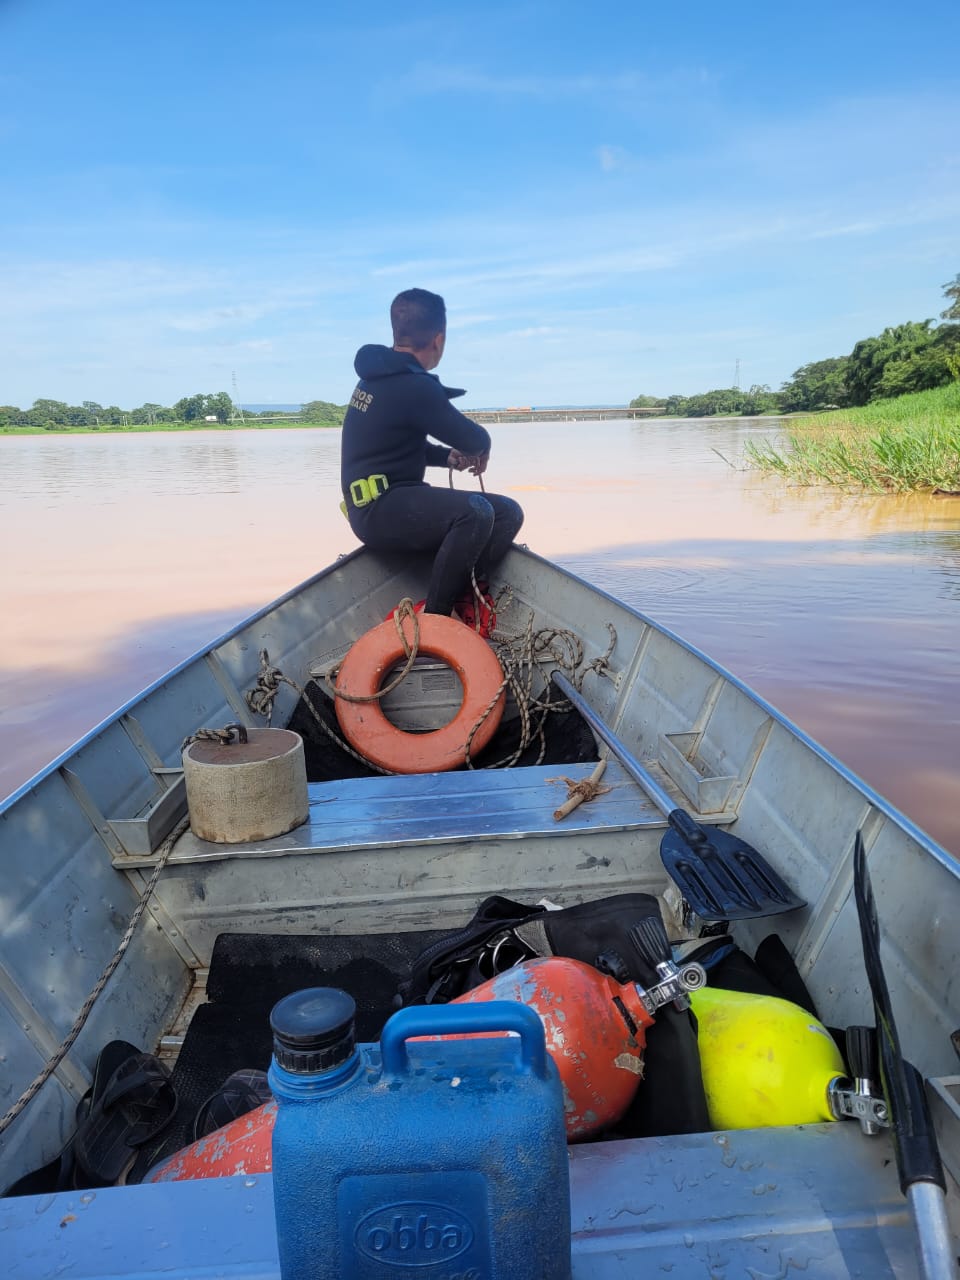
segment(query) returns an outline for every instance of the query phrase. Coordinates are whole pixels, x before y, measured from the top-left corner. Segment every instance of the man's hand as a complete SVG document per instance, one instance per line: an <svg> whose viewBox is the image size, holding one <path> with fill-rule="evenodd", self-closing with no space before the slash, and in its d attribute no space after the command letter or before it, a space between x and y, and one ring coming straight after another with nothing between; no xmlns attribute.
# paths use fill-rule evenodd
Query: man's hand
<svg viewBox="0 0 960 1280"><path fill-rule="evenodd" d="M468 470L475 476L481 476L485 471L489 461L489 452L477 455L466 455L452 448L448 456L447 465L452 469L459 471Z"/></svg>

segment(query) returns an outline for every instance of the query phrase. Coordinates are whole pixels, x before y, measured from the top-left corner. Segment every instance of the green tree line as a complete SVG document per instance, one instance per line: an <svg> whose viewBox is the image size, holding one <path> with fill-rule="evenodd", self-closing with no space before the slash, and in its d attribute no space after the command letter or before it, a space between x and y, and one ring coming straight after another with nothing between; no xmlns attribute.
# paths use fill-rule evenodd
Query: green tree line
<svg viewBox="0 0 960 1280"><path fill-rule="evenodd" d="M0 405L0 429L27 428L49 430L87 429L94 430L166 425L241 424L241 420L255 424L260 420L277 418L276 412L268 409L255 413L238 408L225 391L215 393L197 394L181 398L171 406L148 402L138 407L125 409L115 405L106 406L87 400L76 406L50 399L37 399L28 410L9 405ZM296 419L305 424L341 426L346 407L321 400L313 400L303 405Z"/></svg>
<svg viewBox="0 0 960 1280"><path fill-rule="evenodd" d="M858 406L882 399L935 388L960 378L960 323L950 323L960 320L960 273L942 289L948 304L939 317L946 323L937 324L932 318L888 327L879 335L859 340L850 354L809 363L799 368L777 392L766 386L752 386L747 392L738 388L717 389L689 397L674 395L660 398L643 394L630 402L631 407L658 407L668 416L755 415L765 413L809 412L822 409Z"/></svg>

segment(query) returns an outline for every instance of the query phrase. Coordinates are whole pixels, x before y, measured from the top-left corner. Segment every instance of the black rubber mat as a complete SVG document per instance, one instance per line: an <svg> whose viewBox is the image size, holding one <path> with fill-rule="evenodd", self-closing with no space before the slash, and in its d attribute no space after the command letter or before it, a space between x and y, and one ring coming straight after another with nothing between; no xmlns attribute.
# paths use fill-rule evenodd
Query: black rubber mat
<svg viewBox="0 0 960 1280"><path fill-rule="evenodd" d="M305 701L301 697L287 725L303 738L307 773L309 782L321 782L354 777L372 776L375 772L346 753L321 728ZM546 719L544 733L546 741L545 753L539 764L559 764L593 761L597 759L597 746L593 734L577 711L551 713ZM519 744L520 720L515 718L502 723L490 743L476 758L476 767L481 768L509 757ZM331 701L316 682L310 681L306 687L312 703L324 722L338 737L342 736ZM524 750L517 764L522 765L537 764L541 745L537 740Z"/></svg>
<svg viewBox="0 0 960 1280"><path fill-rule="evenodd" d="M306 986L339 986L351 993L361 1010L390 1009L399 983L406 975L414 959L435 934L429 930L394 934L340 935L271 935L221 934L215 942L207 984L207 997L210 1002L271 1006L283 995Z"/></svg>
<svg viewBox="0 0 960 1280"><path fill-rule="evenodd" d="M375 1041L394 1008L399 984L408 976L412 961L423 948L444 935L444 931L418 931L399 934L345 935L335 936L222 934L215 942L207 984L208 1003L200 1006L193 1016L171 1078L179 1103L173 1122L139 1158L126 1181L140 1182L152 1166L193 1141L193 1125L198 1109L235 1070L265 1069L269 1066L272 1040L268 1017L274 1004L290 992L312 986L334 986L350 992L357 1004L357 1036L359 1041Z"/></svg>

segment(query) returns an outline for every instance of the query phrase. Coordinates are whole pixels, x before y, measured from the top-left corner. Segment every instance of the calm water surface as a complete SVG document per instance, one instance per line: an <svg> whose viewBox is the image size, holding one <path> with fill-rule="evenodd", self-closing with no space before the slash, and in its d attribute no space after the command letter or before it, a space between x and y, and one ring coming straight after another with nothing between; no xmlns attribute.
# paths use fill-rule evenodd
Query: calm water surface
<svg viewBox="0 0 960 1280"><path fill-rule="evenodd" d="M672 422L576 422L496 427L487 484L520 500L528 514L522 540L681 634L741 677L951 850L960 854L960 657L960 500L928 497L873 498L794 488L741 469L744 443L776 432L777 422ZM147 683L240 619L357 545L337 507L339 430L0 438L0 589L0 796L6 794Z"/></svg>

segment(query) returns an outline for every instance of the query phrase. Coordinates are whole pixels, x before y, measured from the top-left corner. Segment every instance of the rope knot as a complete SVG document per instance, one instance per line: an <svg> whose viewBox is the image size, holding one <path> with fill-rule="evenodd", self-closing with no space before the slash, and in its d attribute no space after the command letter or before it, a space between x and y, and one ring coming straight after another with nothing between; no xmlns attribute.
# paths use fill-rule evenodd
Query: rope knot
<svg viewBox="0 0 960 1280"><path fill-rule="evenodd" d="M272 718L273 706L281 685L287 680L279 668L270 665L268 651L264 648L259 651L260 668L256 685L245 694L245 699L251 711L266 718L269 723Z"/></svg>
<svg viewBox="0 0 960 1280"><path fill-rule="evenodd" d="M420 637L420 623L413 600L408 596L401 600L393 614L393 621L404 650L405 655L409 660L412 654L414 659L419 649ZM402 624L408 619L411 621L414 629L412 646L408 640Z"/></svg>
<svg viewBox="0 0 960 1280"><path fill-rule="evenodd" d="M602 761L591 777L576 781L564 776L548 779L548 783L561 781L566 784L568 791L566 801L552 814L555 820L560 821L577 807L613 790L610 786L601 785L599 779L606 761Z"/></svg>
<svg viewBox="0 0 960 1280"><path fill-rule="evenodd" d="M209 728L201 728L184 739L181 745L181 754L190 744L200 741L214 741L224 745L229 745L233 740L235 735L238 742L242 744L248 742L248 735L246 727L240 724L231 724L219 729Z"/></svg>

